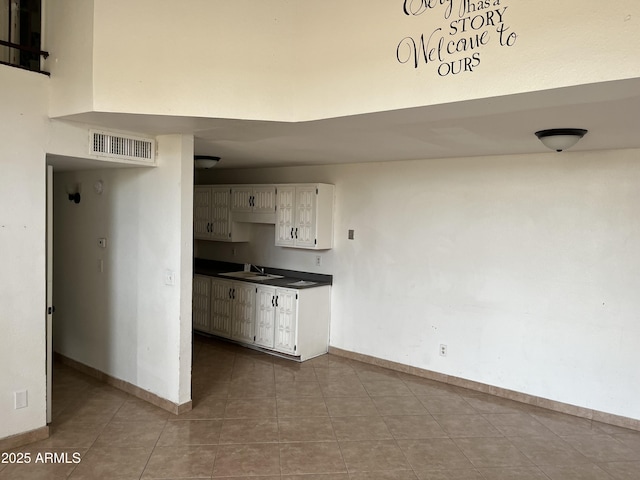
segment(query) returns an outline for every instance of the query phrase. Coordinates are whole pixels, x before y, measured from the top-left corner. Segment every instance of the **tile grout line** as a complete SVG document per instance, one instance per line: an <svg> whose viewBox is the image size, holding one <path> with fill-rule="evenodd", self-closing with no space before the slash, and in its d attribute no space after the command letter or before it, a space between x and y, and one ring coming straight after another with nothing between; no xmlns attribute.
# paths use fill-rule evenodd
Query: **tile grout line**
<svg viewBox="0 0 640 480"><path fill-rule="evenodd" d="M331 415L329 413L324 394L321 387L321 392L323 400L325 403L325 408L327 408L328 418L330 423L332 427L332 432L339 450L344 466L347 477L350 477L349 469L347 465L341 445L336 436L335 429ZM317 373L314 366L314 374L317 379Z"/></svg>

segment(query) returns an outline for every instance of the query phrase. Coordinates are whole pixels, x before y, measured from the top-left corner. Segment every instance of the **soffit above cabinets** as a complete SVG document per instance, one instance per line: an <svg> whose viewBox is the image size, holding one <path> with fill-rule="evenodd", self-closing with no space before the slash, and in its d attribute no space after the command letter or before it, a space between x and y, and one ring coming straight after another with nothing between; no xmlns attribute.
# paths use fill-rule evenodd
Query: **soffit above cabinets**
<svg viewBox="0 0 640 480"><path fill-rule="evenodd" d="M547 153L546 149L534 135L536 131L549 128L586 128L590 133L570 151L583 151L640 148L640 136L636 133L640 121L640 78L460 102L301 122L254 121L233 119L178 117L91 112L70 117L74 121L154 135L174 133L194 134L196 154L221 156L221 160L215 169L332 164L516 154Z"/></svg>

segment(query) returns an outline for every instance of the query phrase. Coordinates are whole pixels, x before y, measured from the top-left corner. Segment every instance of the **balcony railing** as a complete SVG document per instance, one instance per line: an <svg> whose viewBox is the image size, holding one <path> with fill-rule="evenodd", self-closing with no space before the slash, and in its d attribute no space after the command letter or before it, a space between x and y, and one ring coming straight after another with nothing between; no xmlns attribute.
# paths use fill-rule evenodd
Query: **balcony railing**
<svg viewBox="0 0 640 480"><path fill-rule="evenodd" d="M48 52L41 50L42 5L40 0L0 0L0 64L16 67L49 75L49 73L41 70L41 57L48 58Z"/></svg>
<svg viewBox="0 0 640 480"><path fill-rule="evenodd" d="M0 64L2 64L37 72L47 75L51 74L40 69L40 64L39 57L41 56L46 59L49 55L48 51L43 51L32 47L16 44L2 40L0 40L0 46L20 50L18 51L27 53L31 59L29 62L25 61L24 55L19 56L22 59L20 63L0 60ZM35 64L37 64L37 68L33 68Z"/></svg>

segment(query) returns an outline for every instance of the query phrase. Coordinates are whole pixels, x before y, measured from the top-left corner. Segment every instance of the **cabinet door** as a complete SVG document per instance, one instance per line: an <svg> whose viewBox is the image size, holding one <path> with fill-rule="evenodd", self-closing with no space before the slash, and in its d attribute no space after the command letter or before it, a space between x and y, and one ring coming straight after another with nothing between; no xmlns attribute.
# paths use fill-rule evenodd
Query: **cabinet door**
<svg viewBox="0 0 640 480"><path fill-rule="evenodd" d="M274 349L281 352L291 354L295 354L297 345L297 293L295 290L281 289L277 289L276 294L275 305L276 309L275 314L275 342Z"/></svg>
<svg viewBox="0 0 640 480"><path fill-rule="evenodd" d="M251 212L253 208L253 189L251 188L241 187L243 188L233 188L231 192L231 212Z"/></svg>
<svg viewBox="0 0 640 480"><path fill-rule="evenodd" d="M193 329L205 332L210 332L210 304L211 280L209 277L200 275L194 275L193 282L193 288L192 323Z"/></svg>
<svg viewBox="0 0 640 480"><path fill-rule="evenodd" d="M275 211L276 200L275 187L271 186L267 186L263 187L255 187L253 191L251 201L254 213L274 213Z"/></svg>
<svg viewBox="0 0 640 480"><path fill-rule="evenodd" d="M232 338L248 343L253 343L254 333L254 328L255 286L244 283L234 282L232 288L232 302L233 306L232 317Z"/></svg>
<svg viewBox="0 0 640 480"><path fill-rule="evenodd" d="M230 190L225 187L223 188L211 188L211 210L210 221L211 225L210 230L210 239L215 240L229 240L231 235L231 227L229 205L230 207Z"/></svg>
<svg viewBox="0 0 640 480"><path fill-rule="evenodd" d="M231 335L231 322L232 282L222 280L212 279L211 284L211 306L210 333L229 338Z"/></svg>
<svg viewBox="0 0 640 480"><path fill-rule="evenodd" d="M210 235L211 203L211 190L207 187L194 187L194 204L193 208L194 214L194 238L199 239L208 239Z"/></svg>
<svg viewBox="0 0 640 480"><path fill-rule="evenodd" d="M300 247L314 248L316 241L316 199L317 193L315 186L306 186L296 188L296 208L295 229L294 233L295 237L295 246Z"/></svg>
<svg viewBox="0 0 640 480"><path fill-rule="evenodd" d="M293 246L294 242L294 217L295 187L278 187L277 192L277 212L276 235L275 244L279 246Z"/></svg>
<svg viewBox="0 0 640 480"><path fill-rule="evenodd" d="M275 288L271 287L264 287L262 286L257 288L256 299L255 332L255 343L266 348L274 348L274 328L275 306Z"/></svg>

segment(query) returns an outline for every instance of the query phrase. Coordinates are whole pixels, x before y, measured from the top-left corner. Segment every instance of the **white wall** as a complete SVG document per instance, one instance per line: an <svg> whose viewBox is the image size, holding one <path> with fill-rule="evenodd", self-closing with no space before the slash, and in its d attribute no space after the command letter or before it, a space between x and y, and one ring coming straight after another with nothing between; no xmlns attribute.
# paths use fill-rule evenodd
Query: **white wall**
<svg viewBox="0 0 640 480"><path fill-rule="evenodd" d="M497 25L452 35L451 21L461 21L457 10L445 18L447 2L419 15L404 15L403 0L372 2L367 0L308 2L273 0L258 2L183 0L179 6L169 0L92 0L77 11L67 11L73 0L63 0L64 14L56 15L47 27L55 89L54 115L90 111L121 112L221 118L297 121L454 102L636 77L640 76L636 47L640 39L640 3L634 0L603 2L599 0L537 1L500 0L491 19ZM432 41L459 41L487 32L487 44L478 49L452 55L443 54L443 61L456 61L478 53L480 64L470 72L441 77L437 72L440 62L433 59L427 64L399 63L396 57L398 45L409 36L418 42L423 34L426 40L439 28ZM517 35L514 46L500 46L496 10L501 10L506 30ZM415 7L423 2L408 2Z"/></svg>
<svg viewBox="0 0 640 480"><path fill-rule="evenodd" d="M191 297L192 255L191 235L192 227L193 138L189 136L158 136L158 167L110 169L56 174L54 181L54 301L56 308L53 348L60 353L178 404L190 400ZM81 184L81 204L70 203L66 197L67 185ZM104 181L104 193L98 196L92 187L98 179ZM175 274L175 286L164 284L167 270ZM107 249L98 248L98 238L107 238ZM103 261L103 273L98 267Z"/></svg>
<svg viewBox="0 0 640 480"><path fill-rule="evenodd" d="M598 0L539 0L532 2L513 0L500 0L498 5L469 14L458 13L463 1L390 0L385 2L328 0L321 2L299 2L295 27L299 67L296 71L296 119L313 119L439 104L637 77L640 73L635 46L640 40L640 4L633 0L602 2ZM443 60L456 62L477 53L481 62L470 71L440 76L437 71L442 62L437 59L438 41L441 37L446 42L472 39L487 31L487 44L477 49L451 55L442 53ZM435 31L428 50L431 61L426 65L420 52L419 67L414 67L413 57L403 65L396 60L397 47L404 38L411 37L418 43L422 34L426 42ZM487 21L487 14L492 12L492 21L498 25L496 10L502 11L506 33L515 33L517 37L513 46L501 46L496 26L472 29L461 32L463 18L480 17L473 23L478 26ZM405 15L402 8L406 4L417 15ZM451 4L454 8L448 20L444 15ZM401 55L406 61L406 47L401 47ZM435 7L430 9L422 7L427 3ZM481 2L466 2L477 5Z"/></svg>
<svg viewBox="0 0 640 480"><path fill-rule="evenodd" d="M640 330L637 320L640 259L640 224L636 208L640 203L638 150L451 159L378 164L197 172L199 183L327 182L336 184L335 248L323 254L323 267L313 268L315 253L272 247L273 227L257 227L252 245L239 246L233 258L230 245L197 241L197 256L333 274L331 341L333 346L592 409L639 419L637 368L640 358L636 343ZM448 357L438 356L438 345L448 344ZM347 229L355 229L355 241L347 240Z"/></svg>
<svg viewBox="0 0 640 480"><path fill-rule="evenodd" d="M47 133L48 79L44 76L0 65L0 106L0 201L0 306L0 415L0 438L46 426L45 383L45 235L46 175L44 147ZM15 410L13 392L28 389L28 408Z"/></svg>
<svg viewBox="0 0 640 480"><path fill-rule="evenodd" d="M51 73L51 87L53 93L50 100L50 115L53 117L81 111L91 111L93 107L93 68L94 0L84 0L80 2L75 0L55 0L44 2L46 26L43 33L42 48L51 54L44 62L44 70Z"/></svg>
<svg viewBox="0 0 640 480"><path fill-rule="evenodd" d="M270 0L266 2L240 2L233 0L190 0L177 3L167 0L95 0L94 57L94 110L193 116L290 120L292 75L297 67L294 53L298 40L288 35L294 21L292 4L286 0Z"/></svg>

